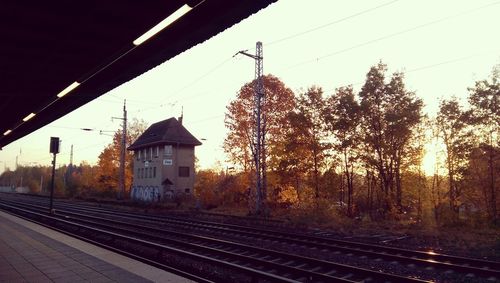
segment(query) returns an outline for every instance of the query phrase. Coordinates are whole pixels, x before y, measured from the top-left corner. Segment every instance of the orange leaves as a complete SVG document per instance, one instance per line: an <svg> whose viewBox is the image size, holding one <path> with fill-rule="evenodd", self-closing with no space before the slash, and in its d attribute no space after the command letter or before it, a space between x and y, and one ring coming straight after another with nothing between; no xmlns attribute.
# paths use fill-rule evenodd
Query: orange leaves
<svg viewBox="0 0 500 283"><path fill-rule="evenodd" d="M103 150L99 156L96 177L96 185L99 190L116 190L118 186L119 181L118 177L119 173L121 141L121 131L119 130L113 135L113 141ZM127 133L127 145L130 145L138 136L144 132L147 127L146 122L135 119L130 123L128 124ZM126 151L125 160L125 189L128 191L132 183L133 173L133 152ZM128 194L126 191L126 197Z"/></svg>
<svg viewBox="0 0 500 283"><path fill-rule="evenodd" d="M244 85L238 93L237 98L228 105L225 120L225 124L229 131L228 135L224 142L224 149L233 163L238 164L243 167L246 172L252 168L252 154L253 150L252 139L255 128L254 105L254 91L253 82ZM284 139L284 135L287 113L295 107L294 95L292 91L287 87L277 78L271 75L267 75L263 77L265 93L265 102L262 110L266 126L265 136L263 137L267 144L267 150L268 160L277 160L277 150ZM274 161L269 165L274 165Z"/></svg>

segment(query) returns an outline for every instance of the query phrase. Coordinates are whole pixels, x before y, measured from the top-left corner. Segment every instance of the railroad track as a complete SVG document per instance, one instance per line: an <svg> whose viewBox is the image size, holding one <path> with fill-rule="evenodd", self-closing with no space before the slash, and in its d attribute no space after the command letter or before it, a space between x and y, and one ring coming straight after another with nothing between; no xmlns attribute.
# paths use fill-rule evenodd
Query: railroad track
<svg viewBox="0 0 500 283"><path fill-rule="evenodd" d="M436 272L453 272L460 273L470 278L481 277L494 281L500 278L499 262L487 261L439 254L393 248L382 246L351 242L304 234L289 233L258 228L204 221L198 221L174 218L118 212L106 209L83 206L66 205L62 203L57 203L58 213L67 217L78 218L82 221L91 221L96 226L105 214L114 219L116 225L124 225L134 221L140 221L144 224L139 228L153 234L170 235L170 240L190 239L190 243L198 244L202 243L206 247L228 251L252 254L254 258L269 258L269 262L264 266L271 266L275 263L284 263L288 262L293 265L302 266L307 270L314 270L318 273L338 273L337 269L324 263L329 261L304 257L300 258L304 263L299 263L297 258L287 260L285 253L268 249L264 250L230 241L171 231L172 228L188 230L203 233L207 232L235 237L242 239L262 240L303 249L315 250L319 253L342 253L351 256L356 256L373 261L386 261L394 265L398 264L412 266L416 266L427 269L436 269ZM306 278L313 278L327 282L332 278L320 279L317 274L309 274ZM355 275L347 269L342 271L345 277L351 278ZM363 276L374 280L375 277L364 275L360 277L355 277L355 281L363 280ZM395 281L378 278L374 281ZM169 230L156 228L169 226ZM317 260L314 264L307 260ZM43 206L38 209L47 210ZM288 255L289 259L294 255ZM86 216L88 220L83 220Z"/></svg>
<svg viewBox="0 0 500 283"><path fill-rule="evenodd" d="M245 268L256 272L255 279L265 275L269 278L273 277L271 282L289 282L335 282L427 282L415 278L405 277L373 271L361 268L280 252L272 251L251 246L205 237L174 232L143 225L133 224L129 222L105 219L98 217L75 213L61 215L56 217L43 215L44 208L31 206L28 211L29 205L11 204L1 201L0 206L8 210L37 217L47 219L51 222L59 222L72 227L79 227L78 230L87 230L91 229L107 236L100 235L101 240L112 246L112 240L104 238L111 236L122 235L117 239L123 242L123 237L127 237L127 241L137 244L137 240L134 242L130 239L139 239L152 245L159 245L163 248L167 246L178 251L183 251L195 255L201 256L203 261L208 258ZM154 258L161 258L161 255L155 254Z"/></svg>
<svg viewBox="0 0 500 283"><path fill-rule="evenodd" d="M147 215L118 212L106 209L81 206L77 208L66 205L62 205L66 210L73 211L82 211L102 213L113 213L114 217L119 216L125 217L131 219L139 219L142 221L147 221L153 225L160 223L164 225L176 225L181 228L189 228L189 230L215 231L221 234L228 235L234 235L257 239L270 241L319 250L326 249L331 251L370 257L374 260L386 260L392 262L398 261L404 264L411 264L422 265L426 268L435 268L447 270L454 270L463 273L467 273L476 274L487 277L498 277L500 274L500 262L490 261L426 252L402 249L378 245L347 241L312 235L296 233L292 233L238 225L204 221Z"/></svg>

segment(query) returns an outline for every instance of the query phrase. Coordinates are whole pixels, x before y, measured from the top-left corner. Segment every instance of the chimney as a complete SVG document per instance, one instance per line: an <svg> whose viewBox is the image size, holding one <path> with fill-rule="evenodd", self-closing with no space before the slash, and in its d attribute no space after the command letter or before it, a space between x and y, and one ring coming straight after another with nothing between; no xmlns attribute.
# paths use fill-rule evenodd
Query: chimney
<svg viewBox="0 0 500 283"><path fill-rule="evenodd" d="M183 116L183 108L182 106L181 115L178 119L178 120L182 126Z"/></svg>

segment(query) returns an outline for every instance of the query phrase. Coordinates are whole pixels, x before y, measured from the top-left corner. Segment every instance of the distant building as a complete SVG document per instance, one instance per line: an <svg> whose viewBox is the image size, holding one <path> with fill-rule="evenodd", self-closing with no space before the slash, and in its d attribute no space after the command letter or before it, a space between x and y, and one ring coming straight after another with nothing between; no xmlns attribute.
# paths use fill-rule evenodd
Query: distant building
<svg viewBox="0 0 500 283"><path fill-rule="evenodd" d="M182 124L182 119L178 120L174 118L171 118L166 120L158 122L150 126L127 150L134 151L134 174L131 195L132 199L152 202L171 199L177 195L192 194L195 177L194 165L195 159L195 146L201 145L201 142L192 135Z"/></svg>

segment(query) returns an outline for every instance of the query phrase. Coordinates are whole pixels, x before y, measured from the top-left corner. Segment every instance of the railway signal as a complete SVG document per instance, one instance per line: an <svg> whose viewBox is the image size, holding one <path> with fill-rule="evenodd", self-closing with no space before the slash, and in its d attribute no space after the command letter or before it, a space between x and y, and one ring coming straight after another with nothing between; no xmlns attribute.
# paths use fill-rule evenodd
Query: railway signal
<svg viewBox="0 0 500 283"><path fill-rule="evenodd" d="M54 214L53 203L54 180L55 172L56 158L56 154L59 153L60 149L60 141L59 137L51 137L50 142L50 151L53 155L52 168L51 185L50 198L50 203L49 210L50 214Z"/></svg>

